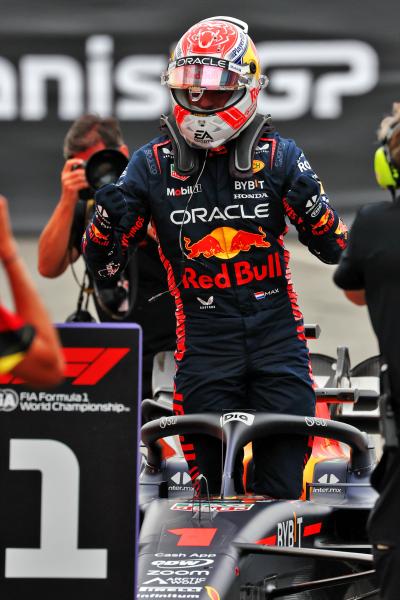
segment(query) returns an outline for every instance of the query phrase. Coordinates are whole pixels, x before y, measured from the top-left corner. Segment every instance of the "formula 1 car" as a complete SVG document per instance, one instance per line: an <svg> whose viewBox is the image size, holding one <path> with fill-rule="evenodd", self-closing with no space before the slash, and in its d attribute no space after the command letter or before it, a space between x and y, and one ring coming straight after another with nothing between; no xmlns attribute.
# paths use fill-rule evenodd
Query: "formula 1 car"
<svg viewBox="0 0 400 600"><path fill-rule="evenodd" d="M140 483L141 530L139 552L137 599L256 600L279 598L311 600L360 600L366 598L378 598L370 548L366 534L366 521L377 496L368 482L376 461L375 452L369 435L348 422L365 425L370 432L376 432L377 391L357 390L352 386L343 387L343 382L352 383L347 349L340 349L336 360L320 355L314 355L315 370L325 379L325 386L316 389L318 405L336 407L326 418L257 413L244 410L213 414L174 416L164 390L157 400L144 400L142 408L143 419L142 436L144 455ZM315 435L313 454L305 471L304 495L300 501L278 500L251 494L251 456L248 451L251 440L279 434ZM201 478L202 495L195 500L186 462L175 443L177 436L194 433L212 436L220 440L224 450L220 495L210 497L206 480ZM233 469L237 452L244 446L247 450L245 495L238 495L234 486ZM362 379L378 372L377 356L355 371ZM361 400L361 405L374 409L344 412L336 408Z"/></svg>

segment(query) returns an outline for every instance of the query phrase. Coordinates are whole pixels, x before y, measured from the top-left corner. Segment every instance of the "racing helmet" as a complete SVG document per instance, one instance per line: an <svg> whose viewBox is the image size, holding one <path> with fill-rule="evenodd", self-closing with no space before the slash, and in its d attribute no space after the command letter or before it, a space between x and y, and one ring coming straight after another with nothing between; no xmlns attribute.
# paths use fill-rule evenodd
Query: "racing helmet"
<svg viewBox="0 0 400 600"><path fill-rule="evenodd" d="M168 86L172 95L173 111L178 129L190 146L205 149L215 148L235 137L250 124L256 113L258 93L267 83L267 78L261 74L260 63L254 44L248 35L248 25L242 21L229 17L219 16L206 19L194 25L181 37L172 54L167 69L162 75L162 83Z"/></svg>

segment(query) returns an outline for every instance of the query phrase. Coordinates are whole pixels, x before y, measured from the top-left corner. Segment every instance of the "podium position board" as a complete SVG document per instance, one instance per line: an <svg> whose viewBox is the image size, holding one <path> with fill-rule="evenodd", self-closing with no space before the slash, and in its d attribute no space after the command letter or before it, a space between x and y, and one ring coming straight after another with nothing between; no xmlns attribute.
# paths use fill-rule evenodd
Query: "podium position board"
<svg viewBox="0 0 400 600"><path fill-rule="evenodd" d="M97 600L133 600L135 596L135 568L138 515L137 506L139 403L141 396L141 329L133 324L92 324L70 323L58 327L64 349L66 362L65 383L50 390L33 390L11 376L2 376L0 380L0 597L5 600L86 600L93 597Z"/></svg>

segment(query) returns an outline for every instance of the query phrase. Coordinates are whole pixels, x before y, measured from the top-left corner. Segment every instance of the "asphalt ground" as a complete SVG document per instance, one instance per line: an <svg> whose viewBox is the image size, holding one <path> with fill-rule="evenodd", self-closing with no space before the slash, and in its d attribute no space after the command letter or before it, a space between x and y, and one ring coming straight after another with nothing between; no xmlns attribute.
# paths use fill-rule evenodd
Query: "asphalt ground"
<svg viewBox="0 0 400 600"><path fill-rule="evenodd" d="M378 353L376 340L372 330L366 308L353 305L346 299L342 291L337 288L333 282L332 277L335 267L324 264L309 253L307 249L299 243L295 235L287 236L286 245L291 254L291 264L292 277L298 296L298 301L306 323L317 323L322 328L319 340L309 340L310 351L336 356L337 346L348 346L352 365ZM47 279L40 276L37 270L37 237L17 237L20 250L54 323L63 322L75 309L80 289L74 279L71 268L57 279ZM4 272L0 272L0 291L1 299L7 306L12 307ZM80 258L75 265L76 275L81 279L83 272L83 262ZM89 308L95 316L94 306L90 304Z"/></svg>

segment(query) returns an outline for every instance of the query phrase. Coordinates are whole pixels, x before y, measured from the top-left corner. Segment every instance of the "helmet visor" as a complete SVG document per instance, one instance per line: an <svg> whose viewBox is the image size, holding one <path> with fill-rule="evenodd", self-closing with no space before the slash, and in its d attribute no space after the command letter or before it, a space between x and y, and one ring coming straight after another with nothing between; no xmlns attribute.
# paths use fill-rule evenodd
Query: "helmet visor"
<svg viewBox="0 0 400 600"><path fill-rule="evenodd" d="M163 76L163 82L167 84L170 88L181 89L187 89L191 88L207 90L228 90L232 91L246 86L250 83L251 75L249 78L249 66L236 64L226 60L207 56L187 56L189 57L180 58L170 63L167 71Z"/></svg>
<svg viewBox="0 0 400 600"><path fill-rule="evenodd" d="M241 74L223 68L211 66L199 65L186 65L184 66L175 68L169 73L168 84L171 88L184 89L195 88L211 90L234 90L244 86L245 82Z"/></svg>
<svg viewBox="0 0 400 600"><path fill-rule="evenodd" d="M212 114L220 111L225 110L234 105L241 99L246 92L244 87L239 90L232 91L224 90L201 90L198 94L190 90L172 89L171 92L174 99L180 106L192 113L203 114Z"/></svg>

